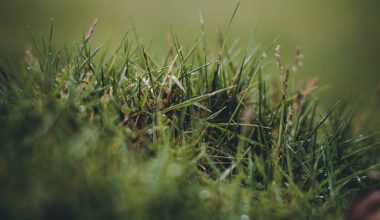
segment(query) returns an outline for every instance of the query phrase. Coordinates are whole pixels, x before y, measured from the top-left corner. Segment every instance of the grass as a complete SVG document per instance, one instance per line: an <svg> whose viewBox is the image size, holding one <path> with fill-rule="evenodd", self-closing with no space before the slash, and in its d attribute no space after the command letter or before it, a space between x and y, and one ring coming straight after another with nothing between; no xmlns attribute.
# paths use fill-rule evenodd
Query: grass
<svg viewBox="0 0 380 220"><path fill-rule="evenodd" d="M132 28L121 41L119 46L111 53L101 46L95 48L89 43L96 25L96 21L80 43L58 50L53 47L53 25L47 39L35 40L33 51L27 52L23 68L15 67L10 63L2 65L0 73L0 144L0 215L6 218L17 219L213 219L338 219L342 217L348 204L359 190L378 184L378 180L369 178L366 173L380 167L377 155L380 137L359 127L352 120L356 114L352 103L340 102L329 108L318 105L321 99L316 92L317 79L311 79L305 84L294 81L293 75L300 71L302 58L299 49L293 66L282 64L280 49L273 44L266 48L250 43L242 49L227 40L228 31L219 36L220 52L209 51L202 33L189 48L182 45L173 28L167 54L152 55Z"/></svg>

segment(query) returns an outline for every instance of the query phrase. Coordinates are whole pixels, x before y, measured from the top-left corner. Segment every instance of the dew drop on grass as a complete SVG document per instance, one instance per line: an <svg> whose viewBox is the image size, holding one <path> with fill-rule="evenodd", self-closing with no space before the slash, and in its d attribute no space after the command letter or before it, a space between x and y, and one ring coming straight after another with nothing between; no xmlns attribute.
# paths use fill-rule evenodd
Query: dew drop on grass
<svg viewBox="0 0 380 220"><path fill-rule="evenodd" d="M355 177L358 183L361 183L362 181L361 177L357 176Z"/></svg>
<svg viewBox="0 0 380 220"><path fill-rule="evenodd" d="M319 199L324 199L324 196L322 195L316 195L318 196L314 196Z"/></svg>

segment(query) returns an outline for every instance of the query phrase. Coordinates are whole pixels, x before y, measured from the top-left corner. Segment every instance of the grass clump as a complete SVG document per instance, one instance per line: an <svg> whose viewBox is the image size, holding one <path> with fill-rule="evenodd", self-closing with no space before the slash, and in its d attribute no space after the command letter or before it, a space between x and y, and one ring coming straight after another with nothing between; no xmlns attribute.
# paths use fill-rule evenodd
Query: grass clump
<svg viewBox="0 0 380 220"><path fill-rule="evenodd" d="M25 66L22 70L3 65L0 77L0 121L2 128L0 134L0 212L2 216L15 219L33 218L60 219L82 218L87 219L317 219L335 219L342 216L348 203L358 190L376 184L376 180L366 178L366 172L378 168L379 162L373 153L378 147L379 138L374 134L357 135L351 122L355 113L349 103L339 103L327 110L318 105L318 98L313 95L317 79L310 80L305 86L292 81L292 75L300 68L301 55L298 51L295 64L288 67L282 64L278 48L261 49L258 45L248 45L244 51L226 43L225 35L220 35L221 51L214 57L201 36L188 48L181 44L173 29L168 53L163 56L155 56L149 53L138 38L134 40L127 34L110 57L101 47L93 48L89 42L95 27L95 22L83 40L72 49L55 50L52 46L53 30L48 39L35 44L33 52L26 53Z"/></svg>

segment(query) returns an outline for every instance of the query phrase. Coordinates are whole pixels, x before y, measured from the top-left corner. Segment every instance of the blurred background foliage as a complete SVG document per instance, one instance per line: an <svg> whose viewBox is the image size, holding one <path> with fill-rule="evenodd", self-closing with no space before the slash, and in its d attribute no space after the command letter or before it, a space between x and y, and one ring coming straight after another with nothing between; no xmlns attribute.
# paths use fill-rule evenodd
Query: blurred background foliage
<svg viewBox="0 0 380 220"><path fill-rule="evenodd" d="M280 36L278 43L282 45L282 53L288 64L293 62L296 47L300 46L305 56L304 63L304 68L300 77L305 79L314 76L320 76L322 85L329 85L325 91L330 91L326 99L334 100L345 97L366 100L372 95L380 81L379 53L380 49L380 27L378 23L380 19L380 1L372 0L357 1L351 0L323 0L317 1L295 0L244 0L233 24L229 37L230 42L238 38L240 46L245 46L252 31L258 27L256 34L257 43L267 46L278 36ZM25 50L31 48L31 41L28 34L27 25L36 36L41 32L48 32L50 17L55 19L55 43L61 48L65 42L72 43L75 39L79 40L82 34L96 17L99 21L95 36L95 42L99 44L109 36L112 42L118 42L133 23L145 43L149 45L149 50L155 53L167 51L167 35L170 31L170 24L176 30L182 42L190 47L196 36L200 36L199 12L203 14L210 48L217 48L217 26L224 30L237 1L225 0L112 0L107 1L97 0L1 0L0 5L0 58L4 60L10 57L17 64L25 54Z"/></svg>

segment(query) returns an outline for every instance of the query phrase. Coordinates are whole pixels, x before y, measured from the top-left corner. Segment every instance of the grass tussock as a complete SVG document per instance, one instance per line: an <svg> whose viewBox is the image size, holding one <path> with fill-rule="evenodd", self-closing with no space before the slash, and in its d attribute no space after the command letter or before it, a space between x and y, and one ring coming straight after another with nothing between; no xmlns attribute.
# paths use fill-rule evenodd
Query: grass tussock
<svg viewBox="0 0 380 220"><path fill-rule="evenodd" d="M96 25L96 21L80 41L72 48L68 46L59 51L52 47L53 28L47 38L35 43L33 51L27 51L23 70L18 70L10 65L2 65L0 77L0 214L6 218L65 219L79 218L88 219L302 219L335 219L342 216L349 202L358 190L379 183L378 179L368 177L367 171L376 172L379 162L375 153L380 139L374 134L358 134L358 130L352 122L355 113L349 103L339 103L327 109L319 106L315 91L318 79L311 79L305 84L294 81L292 76L302 70L302 53L297 49L294 65L286 65L281 62L280 48L273 45L266 48L250 43L242 49L226 41L226 33L219 36L221 49L214 56L201 35L190 48L182 45L172 29L168 54L152 55L133 30L127 33L113 53L108 53L102 46L93 47L89 42Z"/></svg>

